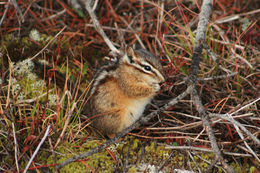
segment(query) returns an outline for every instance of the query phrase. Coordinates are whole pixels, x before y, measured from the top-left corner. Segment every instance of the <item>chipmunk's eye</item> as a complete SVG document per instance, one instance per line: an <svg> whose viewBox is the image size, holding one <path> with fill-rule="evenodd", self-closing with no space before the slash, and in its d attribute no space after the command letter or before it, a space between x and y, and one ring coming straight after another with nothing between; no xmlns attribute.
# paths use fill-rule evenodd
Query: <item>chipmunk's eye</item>
<svg viewBox="0 0 260 173"><path fill-rule="evenodd" d="M146 71L151 71L151 67L147 65L145 65L144 68Z"/></svg>

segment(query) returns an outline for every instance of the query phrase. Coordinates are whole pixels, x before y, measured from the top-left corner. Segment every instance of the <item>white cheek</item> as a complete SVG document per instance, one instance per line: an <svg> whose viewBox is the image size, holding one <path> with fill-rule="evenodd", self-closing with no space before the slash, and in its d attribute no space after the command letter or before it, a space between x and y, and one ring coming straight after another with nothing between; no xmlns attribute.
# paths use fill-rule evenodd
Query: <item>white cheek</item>
<svg viewBox="0 0 260 173"><path fill-rule="evenodd" d="M148 85L152 87L153 87L154 91L157 92L161 90L159 89L161 89L157 78L152 77L145 75L144 78L144 82Z"/></svg>
<svg viewBox="0 0 260 173"><path fill-rule="evenodd" d="M156 79L153 77L149 76L145 74L144 77L145 82L150 85L154 83L158 83Z"/></svg>

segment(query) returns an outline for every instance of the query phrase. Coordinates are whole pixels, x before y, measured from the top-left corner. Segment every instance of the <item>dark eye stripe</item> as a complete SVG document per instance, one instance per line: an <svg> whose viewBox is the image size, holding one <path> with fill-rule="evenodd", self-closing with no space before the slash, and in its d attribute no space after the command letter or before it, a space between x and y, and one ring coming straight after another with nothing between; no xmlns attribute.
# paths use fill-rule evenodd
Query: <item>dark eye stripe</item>
<svg viewBox="0 0 260 173"><path fill-rule="evenodd" d="M135 63L135 64L139 66L138 69L140 71L147 74L151 75L151 73L152 73L157 76L159 76L153 69L153 68L157 69L152 65L154 64L149 63L150 68L152 69L150 71L144 70L144 67L149 65L144 64L143 65L140 61L136 60Z"/></svg>
<svg viewBox="0 0 260 173"><path fill-rule="evenodd" d="M152 67L147 65L141 64L139 64L142 68L146 70L147 71L143 71L146 73L150 73L151 72L157 75L152 69ZM151 68L149 70L144 68L148 68L146 67Z"/></svg>

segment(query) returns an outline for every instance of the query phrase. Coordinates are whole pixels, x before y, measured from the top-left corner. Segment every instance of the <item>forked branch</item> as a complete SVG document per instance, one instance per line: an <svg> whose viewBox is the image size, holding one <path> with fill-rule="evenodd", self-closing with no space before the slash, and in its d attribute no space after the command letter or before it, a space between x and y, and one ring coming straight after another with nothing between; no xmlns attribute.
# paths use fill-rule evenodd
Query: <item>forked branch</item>
<svg viewBox="0 0 260 173"><path fill-rule="evenodd" d="M209 115L207 114L199 96L196 89L197 76L199 68L201 54L205 40L205 35L208 22L212 7L212 0L204 0L201 8L201 12L199 16L199 21L197 30L195 43L193 51L192 62L190 70L190 74L187 85L188 85L186 91L181 94L159 109L151 113L147 116L142 118L134 124L119 133L113 138L109 140L105 143L89 151L82 154L78 155L63 162L55 168L59 169L68 164L75 161L92 155L104 149L115 142L129 132L142 124L147 122L161 112L169 108L179 102L179 100L190 94L192 95L193 102L197 109L202 120L204 127L206 127L209 138L210 139L212 148L215 154L215 161L220 160L225 169L229 172L234 172L234 170L227 164L225 162L218 146L216 140L214 133L209 121ZM87 2L85 6L91 17L96 29L103 38L107 45L108 45L112 52L117 52L117 50L112 44L112 43L105 34L96 17L94 13Z"/></svg>

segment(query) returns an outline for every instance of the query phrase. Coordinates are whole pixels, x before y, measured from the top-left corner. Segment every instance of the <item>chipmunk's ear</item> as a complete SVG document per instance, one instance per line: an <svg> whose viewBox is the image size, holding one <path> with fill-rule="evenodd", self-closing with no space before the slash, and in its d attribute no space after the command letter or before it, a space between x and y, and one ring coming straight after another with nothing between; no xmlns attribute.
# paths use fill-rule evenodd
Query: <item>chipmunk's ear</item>
<svg viewBox="0 0 260 173"><path fill-rule="evenodd" d="M131 47L127 47L127 50L126 51L128 56L133 56L134 54L134 49Z"/></svg>
<svg viewBox="0 0 260 173"><path fill-rule="evenodd" d="M132 63L134 63L137 57L137 55L133 48L132 47L128 47L125 54L122 58L123 62Z"/></svg>

